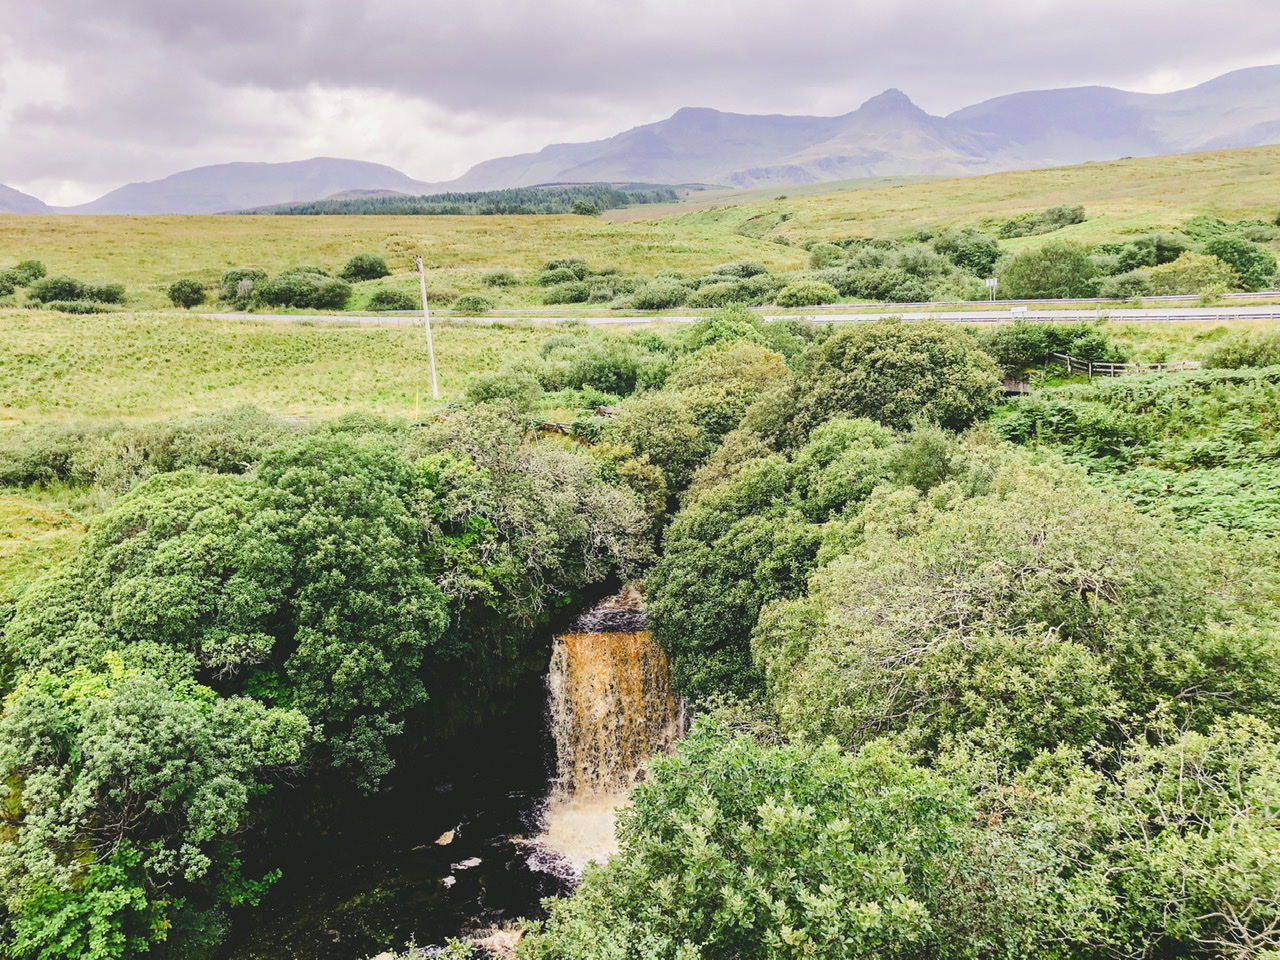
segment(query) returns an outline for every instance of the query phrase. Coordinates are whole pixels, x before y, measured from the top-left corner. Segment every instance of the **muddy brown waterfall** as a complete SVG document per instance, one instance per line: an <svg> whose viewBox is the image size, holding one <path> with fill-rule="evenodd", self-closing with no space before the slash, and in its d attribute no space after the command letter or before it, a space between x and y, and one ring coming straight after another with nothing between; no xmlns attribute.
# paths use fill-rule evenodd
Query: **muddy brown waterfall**
<svg viewBox="0 0 1280 960"><path fill-rule="evenodd" d="M666 656L648 632L641 594L630 587L583 616L565 633L555 638L549 676L551 729L557 751L557 772L548 806L543 844L578 870L589 860L604 858L614 851L613 814L642 774L644 764L655 754L672 750L683 729L681 704L673 689Z"/></svg>

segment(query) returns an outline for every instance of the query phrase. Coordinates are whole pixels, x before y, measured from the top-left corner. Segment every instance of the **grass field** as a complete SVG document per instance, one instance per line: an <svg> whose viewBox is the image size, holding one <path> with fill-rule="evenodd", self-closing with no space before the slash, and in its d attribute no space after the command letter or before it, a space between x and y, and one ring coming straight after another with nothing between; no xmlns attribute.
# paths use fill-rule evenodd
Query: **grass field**
<svg viewBox="0 0 1280 960"><path fill-rule="evenodd" d="M855 236L903 236L924 228L973 224L1061 205L1084 205L1090 220L1054 233L1053 238L1095 242L1127 239L1136 234L1172 228L1195 215L1208 214L1230 219L1257 218L1272 221L1280 208L1280 146L1261 147L1023 171L761 202L673 216L671 223L700 230L749 235L831 239ZM1009 242L1010 248L1043 242L1042 236Z"/></svg>
<svg viewBox="0 0 1280 960"><path fill-rule="evenodd" d="M384 254L397 275L377 285L415 291L416 279L409 273L414 257L420 254L431 269L430 286L441 294L483 292L503 308L525 309L541 303L541 288L525 285L493 291L480 281L485 270L507 266L527 280L549 259L577 255L595 267L649 275L669 267L696 274L721 263L750 258L778 271L805 266L808 256L795 244L803 239L906 235L925 227L983 223L1064 204L1085 205L1088 221L1053 233L1053 238L1097 242L1175 227L1196 214L1273 219L1279 205L1280 145L944 180L917 178L851 180L833 184L694 192L680 204L619 211L615 222L580 216L383 217L379 216L137 217L0 216L0 267L29 257L43 261L51 272L129 285L131 308L151 311L169 306L163 290L179 276L213 282L227 267L253 265L272 272L303 263L337 271L354 252ZM1040 236L1006 242L1010 249L1044 242ZM352 305L358 309L374 287L361 288Z"/></svg>
<svg viewBox="0 0 1280 960"><path fill-rule="evenodd" d="M319 326L277 321L226 321L169 314L116 314L108 318L69 316L40 311L0 310L0 422L58 422L110 418L158 418L252 403L277 414L321 416L358 408L405 415L432 404L425 343L420 326L387 327ZM459 395L468 377L478 371L494 369L540 343L553 330L545 325L437 324L435 339L442 392L446 397Z"/></svg>
<svg viewBox="0 0 1280 960"><path fill-rule="evenodd" d="M214 282L227 267L253 265L273 272L297 264L315 264L336 272L352 254L368 251L385 255L393 269L408 271L416 254L447 280L506 266L527 275L552 258L578 255L596 267L615 265L629 272L651 273L673 266L692 271L747 257L777 268L794 268L806 262L803 251L745 237L671 223L614 224L583 216L469 216L447 217L318 216L310 217L258 216L89 217L0 215L0 265L30 258L42 260L52 273L66 273L87 279L120 281L129 285L166 284L181 276Z"/></svg>

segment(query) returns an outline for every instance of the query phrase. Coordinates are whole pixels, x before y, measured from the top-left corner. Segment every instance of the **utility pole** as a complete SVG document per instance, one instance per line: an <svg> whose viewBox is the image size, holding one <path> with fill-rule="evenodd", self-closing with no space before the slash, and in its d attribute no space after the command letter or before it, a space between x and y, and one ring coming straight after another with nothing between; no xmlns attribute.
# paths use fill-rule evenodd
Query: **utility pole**
<svg viewBox="0 0 1280 960"><path fill-rule="evenodd" d="M429 358L432 391L433 399L439 401L439 394L433 340L425 279L425 269L422 257L414 257L419 276L422 307Z"/></svg>

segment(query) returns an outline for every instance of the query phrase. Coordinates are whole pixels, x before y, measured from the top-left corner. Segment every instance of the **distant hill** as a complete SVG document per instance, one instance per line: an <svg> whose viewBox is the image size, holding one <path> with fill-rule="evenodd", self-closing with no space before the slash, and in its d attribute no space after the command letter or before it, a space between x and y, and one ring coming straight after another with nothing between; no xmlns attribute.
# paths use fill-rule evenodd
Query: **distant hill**
<svg viewBox="0 0 1280 960"><path fill-rule="evenodd" d="M1020 93L993 99L939 118L924 112L899 90L888 90L847 115L832 118L738 115L707 109L682 109L668 119L590 143L552 145L536 153L485 161L448 185L454 189L489 189L557 180L640 180L659 183L708 182L740 187L809 183L874 176L948 176L1065 165L1091 161L1269 144L1280 141L1280 65L1241 70L1183 91L1158 95L1136 94L1100 86Z"/></svg>
<svg viewBox="0 0 1280 960"><path fill-rule="evenodd" d="M158 181L130 184L92 202L54 212L109 214L204 214L353 197L465 193L555 184L711 184L735 188L805 184L873 177L946 177L1280 143L1280 65L1240 70L1185 90L1164 94L1139 94L1098 86L1017 93L988 100L942 117L930 115L895 88L878 95L851 112L837 117L730 114L707 108L683 108L666 120L640 126L596 142L550 145L538 152L484 161L449 183L424 183L381 164L326 158L284 163L232 163L189 170ZM0 191L0 212L17 202ZM23 203L40 202L17 193Z"/></svg>
<svg viewBox="0 0 1280 960"><path fill-rule="evenodd" d="M7 186L0 184L0 213L23 214L46 214L52 212L49 207L40 200Z"/></svg>
<svg viewBox="0 0 1280 960"><path fill-rule="evenodd" d="M361 161L316 157L309 160L281 163L231 163L202 167L178 173L161 180L129 184L88 203L72 207L57 208L57 212L81 214L211 214L281 203L313 200L348 191L389 191L419 195L432 185L421 183L390 167Z"/></svg>

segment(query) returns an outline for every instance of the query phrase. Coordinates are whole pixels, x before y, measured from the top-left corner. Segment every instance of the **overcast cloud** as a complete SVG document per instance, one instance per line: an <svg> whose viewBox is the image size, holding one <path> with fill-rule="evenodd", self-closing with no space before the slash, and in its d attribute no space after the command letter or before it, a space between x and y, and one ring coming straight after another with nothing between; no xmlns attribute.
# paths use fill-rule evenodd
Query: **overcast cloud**
<svg viewBox="0 0 1280 960"><path fill-rule="evenodd" d="M566 0L476 0L446 4L433 0L17 0L0 41L0 181L53 203L80 203L128 181L156 179L194 166L239 160L283 161L330 155L386 163L422 180L446 180L485 158L539 149L547 143L601 138L695 105L748 113L840 114L888 87L899 87L931 113L945 113L990 97L1022 90L1096 83L1153 93L1186 87L1237 68L1280 62L1280 4L1267 0L1032 0Z"/></svg>

